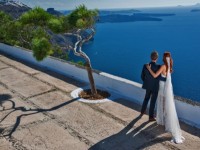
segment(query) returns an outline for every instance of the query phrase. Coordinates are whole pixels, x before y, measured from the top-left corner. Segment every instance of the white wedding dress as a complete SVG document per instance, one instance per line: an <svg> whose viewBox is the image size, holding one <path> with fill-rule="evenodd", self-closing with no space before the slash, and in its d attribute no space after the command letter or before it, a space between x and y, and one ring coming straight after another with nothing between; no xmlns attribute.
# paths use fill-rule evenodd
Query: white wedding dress
<svg viewBox="0 0 200 150"><path fill-rule="evenodd" d="M164 125L166 131L171 133L173 138L172 141L175 143L183 143L184 139L184 138L182 135L176 110L175 106L173 90L171 79L170 66L170 58L167 57L168 67L167 77L162 74L160 75L165 78L166 78L166 81L160 81L159 84L159 89L157 101L157 124Z"/></svg>

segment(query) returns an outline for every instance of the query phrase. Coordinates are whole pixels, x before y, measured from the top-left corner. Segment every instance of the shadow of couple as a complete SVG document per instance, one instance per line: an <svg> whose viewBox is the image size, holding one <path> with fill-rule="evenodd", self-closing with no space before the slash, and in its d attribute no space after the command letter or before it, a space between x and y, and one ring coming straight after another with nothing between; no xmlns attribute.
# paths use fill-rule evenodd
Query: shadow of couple
<svg viewBox="0 0 200 150"><path fill-rule="evenodd" d="M156 137L165 133L164 128L164 127L157 125L156 122L150 122L148 121L144 122L138 126L136 128L135 124L140 120L142 116L140 115L137 117L132 121L123 129L119 132L97 143L88 149L91 150L110 150L112 149L117 150L117 149L121 150L139 149L145 149L145 147L148 147L153 145L157 143L160 143L166 141L170 141L171 139L171 137Z"/></svg>

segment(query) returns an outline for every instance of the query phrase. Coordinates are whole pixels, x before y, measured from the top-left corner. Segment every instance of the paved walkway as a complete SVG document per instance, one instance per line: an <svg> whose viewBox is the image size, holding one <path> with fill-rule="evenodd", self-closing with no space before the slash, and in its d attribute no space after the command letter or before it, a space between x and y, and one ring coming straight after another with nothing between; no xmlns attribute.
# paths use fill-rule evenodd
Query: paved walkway
<svg viewBox="0 0 200 150"><path fill-rule="evenodd" d="M23 150L83 150L128 150L141 149L158 150L175 149L195 150L200 149L200 130L191 127L181 122L181 127L186 141L182 144L175 144L170 142L171 136L165 132L163 127L158 125L154 122L148 122L148 116L138 117L140 106L122 98L114 101L101 104L88 104L80 102L70 96L70 92L79 87L85 86L85 84L41 68L38 68L27 63L22 62L0 55L0 150Z"/></svg>

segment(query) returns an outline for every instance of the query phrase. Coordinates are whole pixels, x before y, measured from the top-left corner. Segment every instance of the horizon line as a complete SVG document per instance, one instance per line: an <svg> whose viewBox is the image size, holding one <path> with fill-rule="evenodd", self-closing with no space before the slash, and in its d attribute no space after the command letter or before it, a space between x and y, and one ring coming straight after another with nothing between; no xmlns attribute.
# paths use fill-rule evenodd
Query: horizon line
<svg viewBox="0 0 200 150"><path fill-rule="evenodd" d="M131 7L117 8L87 8L90 9L94 9L103 10L107 10L122 9L144 9L148 8L146 9L151 8L167 8L178 7L179 8L188 7L197 6L195 5L199 4L199 9L200 7L200 3L197 3L193 5L178 5L164 6L153 6L139 7ZM63 11L64 9L56 9L53 7L48 7L50 8L54 8L56 10ZM72 10L77 9L75 8L73 9L65 9L65 10L69 11L73 11ZM36 7L38 6L33 6Z"/></svg>

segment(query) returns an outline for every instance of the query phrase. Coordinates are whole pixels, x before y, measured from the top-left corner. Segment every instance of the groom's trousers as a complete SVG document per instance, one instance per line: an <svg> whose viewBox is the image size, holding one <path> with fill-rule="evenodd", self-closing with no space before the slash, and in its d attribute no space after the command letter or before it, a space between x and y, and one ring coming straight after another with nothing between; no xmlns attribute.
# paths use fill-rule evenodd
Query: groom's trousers
<svg viewBox="0 0 200 150"><path fill-rule="evenodd" d="M150 98L151 98L150 105L149 114L149 118L153 118L154 117L154 113L155 105L157 99L158 93L158 91L154 92L156 91L146 90L146 92L142 107L141 112L142 113L144 113L145 112Z"/></svg>

